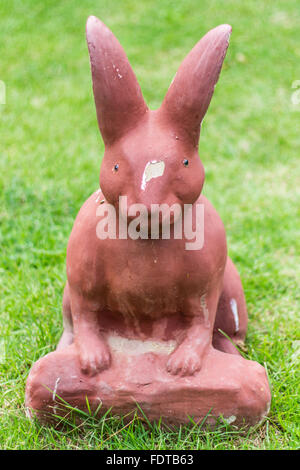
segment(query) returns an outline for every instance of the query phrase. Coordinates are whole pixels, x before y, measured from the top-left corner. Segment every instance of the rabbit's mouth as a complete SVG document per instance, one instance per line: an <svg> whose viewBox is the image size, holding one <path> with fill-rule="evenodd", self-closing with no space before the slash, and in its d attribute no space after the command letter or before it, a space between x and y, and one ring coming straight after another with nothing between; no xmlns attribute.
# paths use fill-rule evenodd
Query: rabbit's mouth
<svg viewBox="0 0 300 470"><path fill-rule="evenodd" d="M182 218L182 206L178 201L174 201L171 203L166 202L161 204L145 204L141 203L131 204L128 201L126 196L120 196L119 198L118 209L119 215L127 226L135 220L144 230L151 232L155 232L155 230L160 230L162 226L166 227L167 225L171 226L175 224L178 220Z"/></svg>

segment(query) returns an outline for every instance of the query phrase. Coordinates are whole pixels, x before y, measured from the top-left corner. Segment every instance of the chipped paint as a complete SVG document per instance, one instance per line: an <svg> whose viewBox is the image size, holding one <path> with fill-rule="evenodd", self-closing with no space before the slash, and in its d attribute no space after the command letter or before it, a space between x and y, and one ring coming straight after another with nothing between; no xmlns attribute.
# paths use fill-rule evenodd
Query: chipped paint
<svg viewBox="0 0 300 470"><path fill-rule="evenodd" d="M98 202L101 196L101 189L98 189L95 194L97 196L95 202L96 200L96 204Z"/></svg>
<svg viewBox="0 0 300 470"><path fill-rule="evenodd" d="M123 77L120 73L120 69L118 67L117 68L115 64L113 64L113 68L117 73L118 78L121 79Z"/></svg>
<svg viewBox="0 0 300 470"><path fill-rule="evenodd" d="M231 310L233 314L235 325L235 332L236 334L239 330L239 322L238 311L236 299L232 298L230 301L230 304Z"/></svg>
<svg viewBox="0 0 300 470"><path fill-rule="evenodd" d="M147 340L129 339L116 335L110 335L108 338L108 343L113 353L114 352L121 353L125 353L129 356L133 356L148 353L166 354L170 354L175 348L177 344L174 340L167 341Z"/></svg>
<svg viewBox="0 0 300 470"><path fill-rule="evenodd" d="M59 376L56 380L52 396L52 400L55 401L55 398L58 387L58 385L60 381L60 377Z"/></svg>
<svg viewBox="0 0 300 470"><path fill-rule="evenodd" d="M203 294L200 299L200 302L201 308L206 322L209 318L209 311L207 307L206 298L206 294Z"/></svg>
<svg viewBox="0 0 300 470"><path fill-rule="evenodd" d="M224 420L228 423L226 424L231 424L236 421L236 416L232 415L232 416L227 417L229 418L224 418Z"/></svg>
<svg viewBox="0 0 300 470"><path fill-rule="evenodd" d="M145 191L146 185L151 179L159 177L163 175L165 168L165 163L162 161L151 161L146 164L142 178L141 189Z"/></svg>

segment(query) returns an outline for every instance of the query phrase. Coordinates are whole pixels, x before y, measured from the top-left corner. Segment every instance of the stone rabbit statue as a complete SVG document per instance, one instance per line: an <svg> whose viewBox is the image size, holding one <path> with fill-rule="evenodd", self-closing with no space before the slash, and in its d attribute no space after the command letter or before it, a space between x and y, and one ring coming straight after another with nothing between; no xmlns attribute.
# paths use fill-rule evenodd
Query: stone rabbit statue
<svg viewBox="0 0 300 470"><path fill-rule="evenodd" d="M228 256L224 226L217 212L203 194L204 169L198 153L198 144L202 122L212 97L227 50L231 27L225 24L210 31L199 41L183 61L169 88L159 110L150 110L145 103L139 85L123 49L111 31L97 18L89 17L86 29L98 123L106 148L100 171L100 188L83 205L75 221L67 248L67 279L63 299L64 331L56 351L37 362L31 372L27 386L27 405L33 409L43 411L52 404L56 393L46 395L40 384L45 382L51 390L84 408L85 394L89 396L92 404L100 399L105 410L110 406L122 413L134 406L135 401L143 403L151 418L155 419L163 415L167 421L185 422L188 411L201 419L212 407L215 418L221 414L231 421L255 423L266 414L271 398L264 368L256 363L243 359L235 346L244 341L247 325L247 312L243 290L237 270ZM195 218L197 206L203 207L203 244L200 249L186 249L187 239L174 237L176 216L170 215L170 238L162 238L160 229L164 221L163 211L155 214L159 221L158 237L151 237L151 205L182 208L188 204ZM120 232L120 220L126 218L128 225L134 218L120 203L120 197L126 197L127 207L137 205L145 207L148 226L145 237L98 237L99 212L113 207L116 214L116 233Z"/></svg>

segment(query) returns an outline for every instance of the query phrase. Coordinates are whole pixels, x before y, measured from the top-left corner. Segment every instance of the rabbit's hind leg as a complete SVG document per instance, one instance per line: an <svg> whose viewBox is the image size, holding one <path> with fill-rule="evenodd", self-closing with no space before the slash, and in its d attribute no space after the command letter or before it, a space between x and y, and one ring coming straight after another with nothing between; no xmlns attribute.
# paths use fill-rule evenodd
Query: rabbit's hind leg
<svg viewBox="0 0 300 470"><path fill-rule="evenodd" d="M213 337L213 346L217 349L223 352L233 354L240 354L235 345L242 346L245 338L248 320L246 303L241 280L236 268L230 258L228 256L224 274L223 289L219 301L215 321ZM222 332L223 332L227 335L225 336Z"/></svg>
<svg viewBox="0 0 300 470"><path fill-rule="evenodd" d="M73 325L71 309L68 281L65 286L63 297L62 307L63 319L63 324L64 330L56 349L57 350L63 349L73 343Z"/></svg>

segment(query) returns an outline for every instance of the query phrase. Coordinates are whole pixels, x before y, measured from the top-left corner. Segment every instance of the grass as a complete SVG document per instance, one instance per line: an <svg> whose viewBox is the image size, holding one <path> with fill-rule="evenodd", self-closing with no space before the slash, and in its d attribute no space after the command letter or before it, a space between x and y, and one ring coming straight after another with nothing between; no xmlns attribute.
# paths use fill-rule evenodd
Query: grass
<svg viewBox="0 0 300 470"><path fill-rule="evenodd" d="M298 0L256 1L239 2L235 0L219 1L124 0L107 1L93 0L60 2L56 0L2 0L0 7L0 79L6 84L6 105L0 105L0 238L1 242L0 283L0 330L0 448L8 449L299 449L299 329L300 227L299 220L300 172L299 159L300 137L299 127L300 105L292 104L293 82L300 79L300 16ZM80 427L71 424L64 430L43 427L34 421L30 422L24 414L24 387L30 367L41 356L54 349L62 330L61 311L62 292L65 280L65 259L67 242L76 213L86 198L97 188L103 145L97 129L91 85L88 54L84 34L85 20L90 13L100 17L115 33L127 52L151 109L158 107L181 60L206 31L221 23L230 23L234 29L224 68L202 130L200 154L206 170L205 193L217 208L226 226L230 254L238 266L243 281L249 312L249 329L247 337L247 357L266 365L272 388L272 404L268 419L258 427L243 432L222 423L216 431L206 431L196 426L182 427L175 431L167 430L158 425L150 427L134 416L127 428L122 420L109 417L97 423L88 415Z"/></svg>

